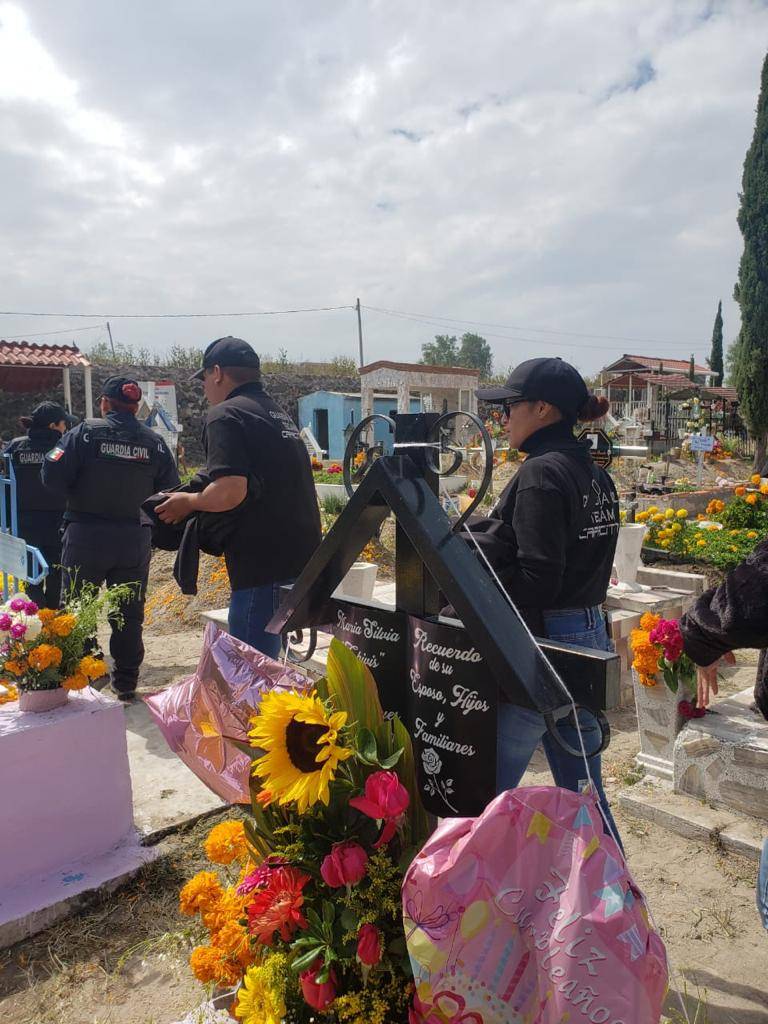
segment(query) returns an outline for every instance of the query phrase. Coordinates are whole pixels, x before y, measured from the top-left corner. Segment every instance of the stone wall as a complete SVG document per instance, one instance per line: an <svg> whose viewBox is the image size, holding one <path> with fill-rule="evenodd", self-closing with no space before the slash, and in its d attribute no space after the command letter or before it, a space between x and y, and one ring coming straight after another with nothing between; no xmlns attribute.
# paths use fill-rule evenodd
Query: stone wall
<svg viewBox="0 0 768 1024"><path fill-rule="evenodd" d="M94 414L99 415L96 401L99 386L109 375L122 374L141 380L172 380L176 385L178 407L183 428L182 443L185 449L187 465L201 464L203 458L200 437L207 407L201 384L189 380L192 371L186 369L144 366L120 367L93 365ZM293 419L297 419L299 397L320 390L360 392L359 377L336 377L290 374L264 374L264 386L269 393ZM5 441L23 432L18 424L18 416L26 414L40 402L46 399L63 402L63 387L60 383L57 388L46 394L19 394L0 391L0 440ZM71 373L73 412L81 418L84 414L83 373L74 369Z"/></svg>

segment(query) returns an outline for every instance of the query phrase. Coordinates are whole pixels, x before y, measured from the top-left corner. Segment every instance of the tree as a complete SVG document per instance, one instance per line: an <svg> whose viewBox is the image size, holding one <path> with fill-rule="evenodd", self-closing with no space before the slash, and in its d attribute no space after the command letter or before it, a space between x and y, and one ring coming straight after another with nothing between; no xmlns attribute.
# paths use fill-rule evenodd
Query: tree
<svg viewBox="0 0 768 1024"><path fill-rule="evenodd" d="M689 380L693 382L695 379L695 361L694 354L691 354L689 366Z"/></svg>
<svg viewBox="0 0 768 1024"><path fill-rule="evenodd" d="M763 64L754 135L744 163L738 220L744 243L734 297L741 309L741 328L735 352L734 381L739 392L740 412L756 442L755 468L761 467L765 460L768 425L768 55Z"/></svg>
<svg viewBox="0 0 768 1024"><path fill-rule="evenodd" d="M458 344L456 336L436 335L434 341L422 344L422 357L421 362L430 365L439 365L456 366L458 359Z"/></svg>
<svg viewBox="0 0 768 1024"><path fill-rule="evenodd" d="M480 335L472 333L465 333L461 339L461 344L458 355L458 365L478 369L483 380L491 377L493 358L489 343Z"/></svg>
<svg viewBox="0 0 768 1024"><path fill-rule="evenodd" d="M720 300L714 323L710 356L708 360L708 364L713 373L717 375L716 384L724 385L723 341L723 330L722 303Z"/></svg>

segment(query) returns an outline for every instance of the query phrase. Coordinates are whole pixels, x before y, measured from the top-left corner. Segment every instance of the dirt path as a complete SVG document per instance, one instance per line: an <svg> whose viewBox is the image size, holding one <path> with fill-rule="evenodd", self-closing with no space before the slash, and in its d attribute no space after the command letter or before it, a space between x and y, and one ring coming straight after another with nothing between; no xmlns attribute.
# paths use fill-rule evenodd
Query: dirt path
<svg viewBox="0 0 768 1024"><path fill-rule="evenodd" d="M0 953L0 1023L5 1024L168 1024L181 1018L204 999L206 993L190 974L185 958L197 939L194 927L177 913L177 893L182 884L204 864L200 845L211 824L210 820L165 842L166 855L118 893L97 901L91 908L32 939ZM635 879L647 895L651 909L688 995L691 1020L699 1024L766 1024L768 1020L767 982L768 936L761 929L754 905L756 866L707 844L689 841L627 816L616 805L620 789L639 783L633 760L638 744L634 711L625 710L612 715L613 740L604 760L604 776ZM143 687L154 689L194 664L200 644L200 630L178 631L160 636L149 630ZM550 781L543 758L538 754L525 781L539 783ZM670 1020L678 1024L684 1019L670 996ZM700 1000L708 1007L694 1017Z"/></svg>

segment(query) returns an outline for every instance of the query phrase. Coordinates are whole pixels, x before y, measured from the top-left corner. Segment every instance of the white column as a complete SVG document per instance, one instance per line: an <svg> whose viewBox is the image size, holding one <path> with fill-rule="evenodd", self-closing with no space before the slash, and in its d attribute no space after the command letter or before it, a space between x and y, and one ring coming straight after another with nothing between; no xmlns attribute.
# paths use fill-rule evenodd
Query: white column
<svg viewBox="0 0 768 1024"><path fill-rule="evenodd" d="M398 382L397 389L397 409L398 413L408 413L410 410L410 391L407 379L403 379Z"/></svg>
<svg viewBox="0 0 768 1024"><path fill-rule="evenodd" d="M90 366L84 368L85 412L87 418L93 418L93 413L92 377L92 370Z"/></svg>
<svg viewBox="0 0 768 1024"><path fill-rule="evenodd" d="M69 366L68 367L63 368L63 383L65 407L70 414L72 413L72 402L71 389L70 370Z"/></svg>
<svg viewBox="0 0 768 1024"><path fill-rule="evenodd" d="M373 414L374 408L374 394L373 389L368 383L361 381L361 421ZM373 425L371 425L363 431L360 440L370 445L373 440Z"/></svg>

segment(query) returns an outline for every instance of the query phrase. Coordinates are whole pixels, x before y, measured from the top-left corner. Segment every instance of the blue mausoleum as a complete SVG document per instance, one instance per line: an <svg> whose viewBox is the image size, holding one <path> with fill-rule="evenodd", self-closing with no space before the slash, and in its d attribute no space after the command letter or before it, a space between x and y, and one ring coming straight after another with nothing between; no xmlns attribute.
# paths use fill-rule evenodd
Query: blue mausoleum
<svg viewBox="0 0 768 1024"><path fill-rule="evenodd" d="M327 452L326 459L342 460L346 444L345 428L358 425L361 418L361 398L360 394L326 391L317 391L298 399L299 427L310 429L321 448ZM393 394L373 394L373 412L391 416L397 409L397 396ZM374 423L374 439L376 443L383 442L385 453L390 454L392 450L392 436L384 422L379 421ZM410 397L410 412L415 413L422 411L421 397Z"/></svg>

